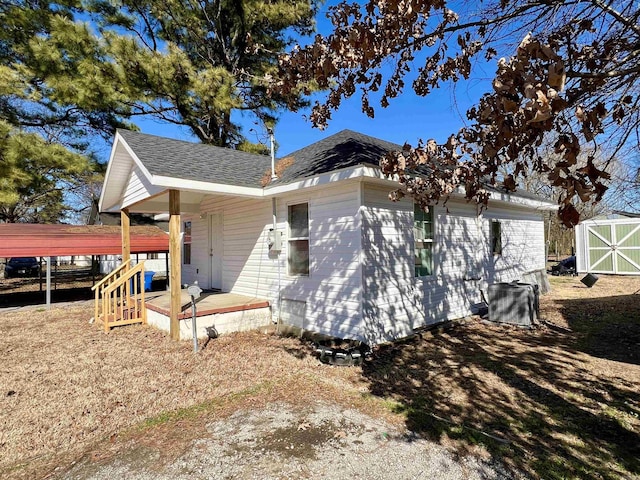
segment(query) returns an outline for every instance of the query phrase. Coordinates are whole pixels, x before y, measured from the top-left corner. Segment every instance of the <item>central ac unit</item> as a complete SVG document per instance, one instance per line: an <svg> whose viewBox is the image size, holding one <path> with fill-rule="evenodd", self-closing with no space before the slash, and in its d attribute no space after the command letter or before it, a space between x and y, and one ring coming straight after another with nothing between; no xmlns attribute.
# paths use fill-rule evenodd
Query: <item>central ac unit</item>
<svg viewBox="0 0 640 480"><path fill-rule="evenodd" d="M538 285L514 282L512 283L499 283L493 284L488 286L489 314L489 320L493 322L510 324L525 327L531 327L533 322L537 320L539 312L539 290Z"/></svg>

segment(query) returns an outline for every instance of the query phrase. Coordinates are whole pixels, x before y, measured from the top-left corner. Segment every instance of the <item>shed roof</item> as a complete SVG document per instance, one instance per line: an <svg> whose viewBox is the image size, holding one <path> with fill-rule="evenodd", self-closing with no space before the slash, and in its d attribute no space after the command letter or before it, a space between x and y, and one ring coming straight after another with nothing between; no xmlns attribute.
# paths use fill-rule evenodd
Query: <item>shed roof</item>
<svg viewBox="0 0 640 480"><path fill-rule="evenodd" d="M112 254L116 255L122 253L121 230L119 226L40 224L0 224L0 258L40 256L102 255ZM159 228L152 226L131 227L131 253L140 253L165 252L169 250L169 236Z"/></svg>

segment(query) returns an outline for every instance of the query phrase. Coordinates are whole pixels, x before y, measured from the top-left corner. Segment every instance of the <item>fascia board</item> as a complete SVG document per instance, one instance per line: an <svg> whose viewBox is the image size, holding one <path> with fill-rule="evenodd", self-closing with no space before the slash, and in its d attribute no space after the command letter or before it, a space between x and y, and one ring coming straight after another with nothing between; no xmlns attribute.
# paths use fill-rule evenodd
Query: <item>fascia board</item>
<svg viewBox="0 0 640 480"><path fill-rule="evenodd" d="M539 200L530 199L518 196L517 194L511 194L495 192L490 192L490 200L506 204L523 206L540 210L557 210L558 206L555 203ZM365 177L377 180L375 183L382 184L387 184L391 188L399 188L397 177L389 178L383 175L379 168L371 167L359 167L363 169L363 177ZM458 187L450 196L455 199L465 199L464 188Z"/></svg>
<svg viewBox="0 0 640 480"><path fill-rule="evenodd" d="M257 197L264 197L262 188L250 187L245 187L192 180L182 179L173 177L154 175L153 180L154 185L166 188L187 191L191 191L200 193L213 194L217 193L222 194L238 196Z"/></svg>
<svg viewBox="0 0 640 480"><path fill-rule="evenodd" d="M296 181L282 185L271 186L264 189L264 196L269 197L303 189L316 187L325 185L333 182L349 180L367 177L379 178L375 168L364 166L356 166L334 171Z"/></svg>
<svg viewBox="0 0 640 480"><path fill-rule="evenodd" d="M146 179L153 187L154 185L153 177L135 153L120 134L116 132L113 145L111 151L107 169L105 176L105 180L99 203L99 211L104 212L110 212L119 211L123 201L124 191L127 187L127 182L123 183L119 196L119 201L107 207L103 205L109 177L117 150L120 145L123 147L133 162L140 170Z"/></svg>
<svg viewBox="0 0 640 480"><path fill-rule="evenodd" d="M551 202L541 200L537 200L521 197L516 194L512 194L495 192L490 192L489 201L495 201L507 204L523 206L539 210L547 210L552 211L558 209L558 205Z"/></svg>
<svg viewBox="0 0 640 480"><path fill-rule="evenodd" d="M107 169L105 175L105 179L103 183L103 186L98 204L98 211L109 211L103 207L105 193L107 190L105 187L107 186L117 146L122 139L120 135L116 132L113 144L111 150L108 163Z"/></svg>

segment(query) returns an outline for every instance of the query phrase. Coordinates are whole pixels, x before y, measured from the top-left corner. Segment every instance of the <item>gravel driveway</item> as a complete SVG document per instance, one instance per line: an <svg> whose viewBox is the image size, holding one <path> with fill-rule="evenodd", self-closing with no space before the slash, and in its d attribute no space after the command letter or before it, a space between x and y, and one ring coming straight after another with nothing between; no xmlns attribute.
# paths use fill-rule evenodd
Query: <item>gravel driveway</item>
<svg viewBox="0 0 640 480"><path fill-rule="evenodd" d="M105 479L122 478L142 480L151 479L322 479L340 478L351 479L509 479L526 477L507 470L500 464L470 456L456 457L441 446L406 432L402 432L389 425L353 410L345 409L336 405L317 404L293 411L289 404L272 404L266 409L240 411L228 418L207 425L207 435L193 442L186 453L170 463L161 462L161 451L145 447L133 447L123 456L104 464L96 464L87 459L77 464L69 471L59 477L67 479Z"/></svg>

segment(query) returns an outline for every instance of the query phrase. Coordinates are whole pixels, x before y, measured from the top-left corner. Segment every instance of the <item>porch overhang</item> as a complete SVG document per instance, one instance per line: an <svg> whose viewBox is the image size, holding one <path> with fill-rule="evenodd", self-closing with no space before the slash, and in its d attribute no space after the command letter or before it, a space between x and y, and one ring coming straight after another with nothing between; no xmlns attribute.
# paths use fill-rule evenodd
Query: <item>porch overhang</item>
<svg viewBox="0 0 640 480"><path fill-rule="evenodd" d="M103 188L99 202L99 212L117 212L125 208L131 212L142 213L159 213L168 211L169 197L169 190L178 190L182 193L181 203L182 212L191 213L199 212L199 204L205 195L214 194L259 198L263 196L263 188L241 186L152 174L145 166L120 133L116 132L109 159Z"/></svg>

